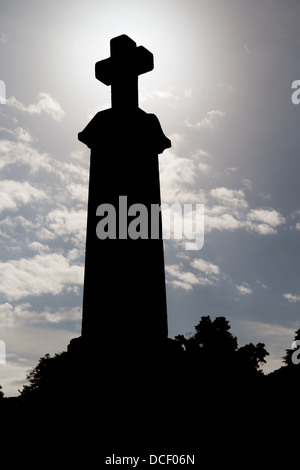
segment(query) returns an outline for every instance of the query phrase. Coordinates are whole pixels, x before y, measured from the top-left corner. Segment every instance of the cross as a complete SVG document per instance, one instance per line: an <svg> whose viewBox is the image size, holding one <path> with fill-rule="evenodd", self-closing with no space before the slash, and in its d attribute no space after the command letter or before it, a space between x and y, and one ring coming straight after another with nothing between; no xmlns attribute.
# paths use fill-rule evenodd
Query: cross
<svg viewBox="0 0 300 470"><path fill-rule="evenodd" d="M152 53L142 46L137 47L135 42L125 34L111 39L110 44L111 57L96 63L95 70L96 78L107 86L111 85L111 98L112 108L125 111L129 109L138 108L138 76L153 70L154 66L153 57Z"/></svg>

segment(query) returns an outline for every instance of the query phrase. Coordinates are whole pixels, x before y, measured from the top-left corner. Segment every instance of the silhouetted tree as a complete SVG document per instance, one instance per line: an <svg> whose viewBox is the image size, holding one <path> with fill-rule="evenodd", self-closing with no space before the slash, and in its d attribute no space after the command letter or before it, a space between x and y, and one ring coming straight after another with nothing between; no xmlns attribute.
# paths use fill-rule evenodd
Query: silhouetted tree
<svg viewBox="0 0 300 470"><path fill-rule="evenodd" d="M202 316L200 322L195 327L196 333L188 338L185 338L182 334L175 337L188 353L197 354L206 360L213 360L230 355L237 349L237 339L230 332L230 326L225 317L217 317L212 321L209 316Z"/></svg>
<svg viewBox="0 0 300 470"><path fill-rule="evenodd" d="M0 384L0 399L4 397L4 394L2 390L2 386Z"/></svg>
<svg viewBox="0 0 300 470"><path fill-rule="evenodd" d="M259 343L255 345L251 343L239 348L238 347L237 338L231 334L229 322L224 316L217 317L213 320L208 316L202 316L200 322L195 327L195 333L188 338L181 335L174 337L184 349L189 361L193 363L193 367L197 366L202 371L210 372L210 374L217 372L232 378L235 376L252 376L258 373L261 374L260 365L266 362L265 358L268 354L263 343Z"/></svg>
<svg viewBox="0 0 300 470"><path fill-rule="evenodd" d="M244 372L255 372L262 373L260 366L266 362L265 357L270 354L267 352L263 343L257 343L257 345L251 343L241 347L237 350L237 354L239 362L240 367L246 368Z"/></svg>
<svg viewBox="0 0 300 470"><path fill-rule="evenodd" d="M29 385L24 385L23 389L20 393L23 398L33 394L36 395L56 393L56 389L62 389L62 383L64 380L64 370L63 366L67 352L61 352L63 353L56 354L52 357L48 354L41 358L36 366L30 370L26 378L29 382Z"/></svg>

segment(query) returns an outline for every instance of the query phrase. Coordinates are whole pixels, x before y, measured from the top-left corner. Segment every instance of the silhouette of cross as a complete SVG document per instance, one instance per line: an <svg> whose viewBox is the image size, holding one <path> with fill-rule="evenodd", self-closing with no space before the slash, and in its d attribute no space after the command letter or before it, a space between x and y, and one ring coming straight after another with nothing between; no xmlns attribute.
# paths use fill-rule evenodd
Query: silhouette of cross
<svg viewBox="0 0 300 470"><path fill-rule="evenodd" d="M106 85L111 85L111 98L112 108L125 111L134 108L138 108L138 76L153 70L154 66L153 57L152 53L142 46L137 47L135 42L125 34L111 39L110 44L111 57L96 63L95 70L95 74L97 79Z"/></svg>

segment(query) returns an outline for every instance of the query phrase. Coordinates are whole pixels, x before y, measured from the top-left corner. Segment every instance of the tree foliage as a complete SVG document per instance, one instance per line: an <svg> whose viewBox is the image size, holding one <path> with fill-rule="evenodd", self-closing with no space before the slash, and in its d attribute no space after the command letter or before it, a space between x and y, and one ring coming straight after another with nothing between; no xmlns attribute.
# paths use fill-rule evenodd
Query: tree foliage
<svg viewBox="0 0 300 470"><path fill-rule="evenodd" d="M48 396L52 391L54 393L57 388L61 387L61 383L63 380L63 364L66 357L67 352L61 352L63 353L56 354L52 357L48 354L41 358L40 359L36 367L32 368L29 372L26 378L29 384L24 386L20 396L25 397L29 394L34 393L34 394L41 393L47 391Z"/></svg>
<svg viewBox="0 0 300 470"><path fill-rule="evenodd" d="M186 354L192 356L194 360L199 361L199 367L205 369L222 370L226 372L248 374L260 373L260 366L266 362L265 358L268 354L263 343L259 343L255 345L251 343L239 348L237 339L230 331L230 325L224 316L217 317L213 320L208 316L202 316L200 321L195 327L195 333L188 338L181 335L176 336L175 338L185 350Z"/></svg>

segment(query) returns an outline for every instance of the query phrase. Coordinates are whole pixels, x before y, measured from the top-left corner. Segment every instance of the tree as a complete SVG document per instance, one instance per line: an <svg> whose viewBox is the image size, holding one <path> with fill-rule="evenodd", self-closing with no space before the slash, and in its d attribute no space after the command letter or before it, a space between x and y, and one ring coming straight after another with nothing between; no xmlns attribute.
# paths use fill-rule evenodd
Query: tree
<svg viewBox="0 0 300 470"><path fill-rule="evenodd" d="M2 390L2 386L0 384L0 398L1 400L4 396L4 394Z"/></svg>
<svg viewBox="0 0 300 470"><path fill-rule="evenodd" d="M181 335L174 337L184 349L194 369L196 367L202 371L211 375L215 374L233 377L240 377L253 376L257 374L261 374L260 365L266 362L265 358L268 354L263 343L259 343L255 345L251 343L239 348L238 347L237 339L230 331L229 321L224 316L217 317L213 320L208 316L202 316L200 322L195 327L195 333L188 338Z"/></svg>
<svg viewBox="0 0 300 470"><path fill-rule="evenodd" d="M244 375L246 371L247 372L251 373L257 372L261 373L260 365L266 363L265 357L270 354L266 351L264 343L258 343L255 346L252 342L248 344L239 348L237 352L239 363L239 367L244 369Z"/></svg>
<svg viewBox="0 0 300 470"><path fill-rule="evenodd" d="M209 316L203 316L200 321L198 325L195 326L196 333L195 333L194 337L196 341L202 349L209 351L210 353L222 351L223 354L230 354L236 350L237 346L237 338L233 336L230 332L230 327L229 323L226 318L221 316L216 318L212 321Z"/></svg>
<svg viewBox="0 0 300 470"><path fill-rule="evenodd" d="M225 317L217 317L212 321L209 316L202 316L200 322L195 327L196 332L187 339L182 334L175 337L188 353L199 353L207 359L217 358L221 355L222 357L230 355L237 349L237 339L230 332L230 326Z"/></svg>
<svg viewBox="0 0 300 470"><path fill-rule="evenodd" d="M57 389L61 388L61 382L63 381L64 373L64 367L63 367L66 354L67 353L64 352L56 354L52 357L48 354L41 358L36 366L32 369L31 369L26 377L30 384L23 386L23 390L20 392L22 397L34 394L53 394Z"/></svg>

